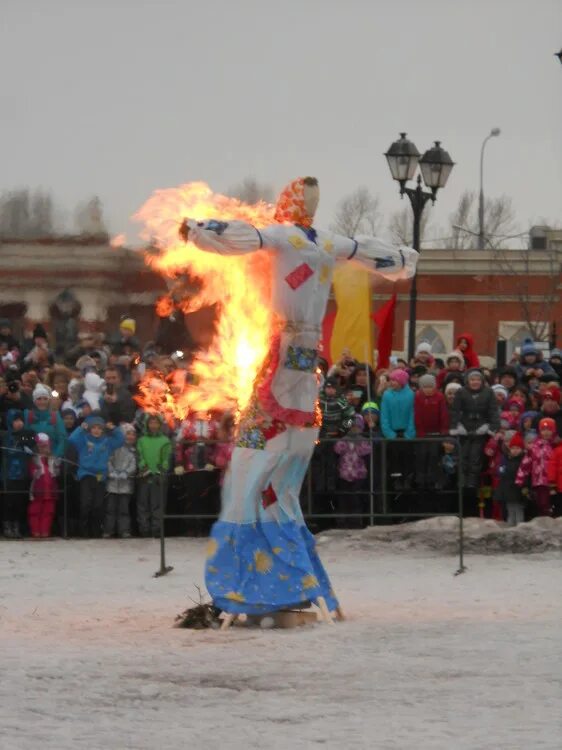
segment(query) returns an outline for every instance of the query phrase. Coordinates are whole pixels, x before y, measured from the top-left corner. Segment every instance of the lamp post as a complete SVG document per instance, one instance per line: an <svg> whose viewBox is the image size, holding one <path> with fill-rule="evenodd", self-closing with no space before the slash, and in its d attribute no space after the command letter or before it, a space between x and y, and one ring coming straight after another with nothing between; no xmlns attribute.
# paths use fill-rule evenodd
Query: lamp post
<svg viewBox="0 0 562 750"><path fill-rule="evenodd" d="M479 230L478 249L482 251L485 247L484 216L484 203L483 180L483 173L484 151L486 144L490 138L499 136L501 132L500 128L493 128L483 142L481 147L480 166L480 181L479 204Z"/></svg>
<svg viewBox="0 0 562 750"><path fill-rule="evenodd" d="M400 139L394 142L385 154L393 179L400 183L400 196L408 195L413 211L413 247L419 254L420 250L420 227L423 210L428 200L435 202L438 188L445 187L454 164L449 155L440 145L440 141L435 141L434 146L425 152L421 157L415 145L407 139L406 133L400 133ZM409 362L414 357L415 349L417 306L417 271L411 282L409 308L408 356ZM417 187L411 188L406 186L406 182L414 178L419 163L421 173L417 178ZM431 192L424 191L421 186L422 176L425 184Z"/></svg>

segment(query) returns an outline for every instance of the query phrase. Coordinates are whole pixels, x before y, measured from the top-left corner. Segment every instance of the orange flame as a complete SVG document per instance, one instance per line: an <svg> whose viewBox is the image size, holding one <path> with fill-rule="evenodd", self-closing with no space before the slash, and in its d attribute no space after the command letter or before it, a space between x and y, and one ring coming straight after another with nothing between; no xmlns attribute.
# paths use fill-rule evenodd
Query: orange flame
<svg viewBox="0 0 562 750"><path fill-rule="evenodd" d="M166 315L170 305L177 304L186 314L206 306L217 305L218 315L214 337L208 350L198 354L190 367L189 384L182 390L172 387L163 376L156 387L154 373L147 373L140 386L140 404L148 411L158 411L168 419L184 419L190 412L228 409L243 410L250 399L255 378L268 350L272 332L273 314L271 307L271 263L269 255L262 251L240 256L224 256L202 251L190 243L185 244L178 236L178 230L183 218L203 220L214 218L226 221L239 219L260 228L273 223L274 207L263 202L252 205L212 192L208 185L202 182L185 184L177 188L157 190L133 217L145 225L141 237L161 250L158 255L146 255L146 263L170 279L185 271L202 282L191 296L177 300L167 296L158 301L158 315Z"/></svg>

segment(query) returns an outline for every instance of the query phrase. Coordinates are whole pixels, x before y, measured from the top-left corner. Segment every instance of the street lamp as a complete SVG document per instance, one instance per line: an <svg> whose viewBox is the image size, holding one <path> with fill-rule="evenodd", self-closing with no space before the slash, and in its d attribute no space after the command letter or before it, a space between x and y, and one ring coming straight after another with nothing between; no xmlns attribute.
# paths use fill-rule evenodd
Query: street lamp
<svg viewBox="0 0 562 750"><path fill-rule="evenodd" d="M501 132L500 128L493 128L488 136L484 140L481 147L480 168L480 182L479 205L479 224L478 247L479 251L485 248L484 213L484 203L483 180L483 165L485 145L490 138L499 136Z"/></svg>
<svg viewBox="0 0 562 750"><path fill-rule="evenodd" d="M437 189L445 187L454 164L449 155L440 145L440 141L435 141L434 146L425 152L421 157L415 145L407 139L406 133L400 133L400 139L394 142L385 154L393 179L399 182L401 196L407 195L411 203L414 218L413 229L413 248L420 253L420 227L423 210L428 200L435 202ZM414 357L415 349L417 302L417 272L411 282L409 306L408 355L409 362ZM406 182L414 178L418 163L422 174L418 174L416 188L407 187ZM430 188L431 192L424 191L421 186L422 176L426 187Z"/></svg>

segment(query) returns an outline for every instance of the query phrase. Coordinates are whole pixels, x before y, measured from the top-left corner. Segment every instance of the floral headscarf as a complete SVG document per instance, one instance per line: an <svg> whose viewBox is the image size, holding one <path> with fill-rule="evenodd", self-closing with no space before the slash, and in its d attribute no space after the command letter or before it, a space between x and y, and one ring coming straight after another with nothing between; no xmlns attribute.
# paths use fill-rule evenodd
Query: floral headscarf
<svg viewBox="0 0 562 750"><path fill-rule="evenodd" d="M274 220L280 223L286 223L297 224L306 227L311 227L313 222L314 217L309 215L306 210L304 197L305 181L312 178L297 178L287 185L280 194L276 206Z"/></svg>

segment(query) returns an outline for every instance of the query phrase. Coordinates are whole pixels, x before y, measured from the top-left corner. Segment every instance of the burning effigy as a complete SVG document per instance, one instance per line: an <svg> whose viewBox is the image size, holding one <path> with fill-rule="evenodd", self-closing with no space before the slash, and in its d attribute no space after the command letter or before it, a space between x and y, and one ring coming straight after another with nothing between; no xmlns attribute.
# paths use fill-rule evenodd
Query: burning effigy
<svg viewBox="0 0 562 750"><path fill-rule="evenodd" d="M144 407L182 420L190 411L230 407L238 414L235 447L223 482L221 515L212 530L208 545L206 584L215 606L228 614L230 622L237 614L258 615L316 603L327 618L340 607L301 511L299 495L319 431L317 349L335 265L339 262L355 262L375 274L393 280L409 278L415 273L417 253L410 248L395 246L374 237L348 238L315 229L313 222L319 198L318 180L308 177L296 179L283 190L275 207L262 203L252 206L215 194L203 182L156 192L136 215L145 224L145 237L162 250L149 261L155 269L170 277L186 271L201 281L198 292L181 303L184 313L216 303L218 311L215 335L209 349L197 356L192 364L193 384L181 391L147 378L142 387Z"/></svg>

